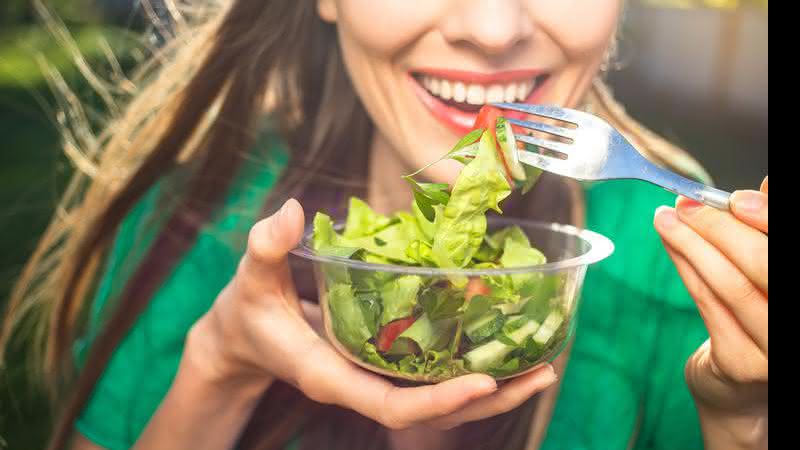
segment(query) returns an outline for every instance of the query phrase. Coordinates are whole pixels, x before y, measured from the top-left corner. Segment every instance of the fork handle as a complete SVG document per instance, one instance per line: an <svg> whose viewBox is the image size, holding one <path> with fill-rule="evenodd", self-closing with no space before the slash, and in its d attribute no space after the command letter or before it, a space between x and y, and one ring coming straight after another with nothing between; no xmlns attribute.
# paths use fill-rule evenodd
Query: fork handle
<svg viewBox="0 0 800 450"><path fill-rule="evenodd" d="M730 200L731 194L725 191L711 187L684 177L665 169L661 168L650 163L650 168L643 174L642 179L657 185L673 193L678 194L712 207L726 211L730 210Z"/></svg>

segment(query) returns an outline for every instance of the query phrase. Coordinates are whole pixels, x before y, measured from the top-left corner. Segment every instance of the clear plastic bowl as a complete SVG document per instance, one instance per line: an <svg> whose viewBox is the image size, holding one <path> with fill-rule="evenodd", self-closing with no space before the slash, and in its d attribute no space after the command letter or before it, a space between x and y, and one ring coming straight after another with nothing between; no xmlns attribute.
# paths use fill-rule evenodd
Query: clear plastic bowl
<svg viewBox="0 0 800 450"><path fill-rule="evenodd" d="M307 232L299 247L292 254L313 261L316 281L326 334L333 346L345 357L368 370L391 377L426 383L435 383L466 373L486 373L500 380L512 378L531 371L558 356L573 335L581 288L588 266L606 258L614 252L614 245L609 239L597 233L565 225L494 217L489 219L489 232L512 225L519 226L527 235L532 245L547 256L547 263L528 267L493 269L447 269L378 264L318 254L311 248L312 234ZM436 350L426 352L418 345L415 349L420 355L429 354L431 361L424 362L417 358L416 371L399 370L402 360L411 356L380 354L389 365L377 362L356 345L352 335L346 335L348 327L335 323L341 314L331 310L331 291L355 279L371 279L392 280L406 276L420 277L424 286L439 286L466 295L466 287L454 287L472 279L497 280L491 277L535 277L543 287L516 305L492 306L514 320L523 312L533 323L525 326L523 331L503 335L513 337L518 346L514 347L493 338L475 345L464 333L464 326L456 315L451 338L443 350L455 351L457 363L453 366L436 369ZM342 299L340 294L336 301L343 310L357 311L363 308L358 297ZM464 356L484 345L493 345L468 357ZM370 298L379 304L381 292L376 291ZM525 308L533 300L539 307ZM375 345L377 336L365 341ZM461 343L452 345L457 334ZM527 342L529 351L519 348ZM419 316L421 309L418 305L415 315ZM502 364L496 359L503 354ZM486 363L486 354L493 363ZM417 291L422 298L424 289ZM341 230L343 224L339 223L336 228ZM514 357L519 362L515 368ZM418 298L420 305L425 300Z"/></svg>

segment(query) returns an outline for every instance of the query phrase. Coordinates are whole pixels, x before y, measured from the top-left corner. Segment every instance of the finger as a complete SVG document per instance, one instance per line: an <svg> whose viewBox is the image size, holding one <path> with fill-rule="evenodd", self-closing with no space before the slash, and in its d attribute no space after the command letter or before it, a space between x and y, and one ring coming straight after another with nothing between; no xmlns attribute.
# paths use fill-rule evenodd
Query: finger
<svg viewBox="0 0 800 450"><path fill-rule="evenodd" d="M756 286L719 251L679 219L674 209L663 207L656 211L655 225L666 244L676 253L680 254L693 269L704 283L725 308L731 312L746 333L763 349L768 349L768 302ZM691 287L701 294L709 295L700 291L703 285L695 283Z"/></svg>
<svg viewBox="0 0 800 450"><path fill-rule="evenodd" d="M767 175L763 181L760 188L760 191L765 194L769 194L769 178Z"/></svg>
<svg viewBox="0 0 800 450"><path fill-rule="evenodd" d="M697 372L708 368L723 382L733 382L741 384L748 384L768 376L768 355L765 349L759 348L755 341L744 331L740 323L716 296L688 261L682 255L665 243L665 247L698 307L699 312L709 333L710 340L691 357L698 359L697 364L687 364L687 376L690 386L703 385L699 381L704 374ZM725 386L711 386L710 389L720 389L725 392Z"/></svg>
<svg viewBox="0 0 800 450"><path fill-rule="evenodd" d="M712 341L719 346L733 346L737 348L746 348L745 341L754 341L743 329L742 326L730 310L729 311L686 258L664 241L665 249L672 260L687 289L697 305L699 313L703 319ZM767 349L760 349L766 353Z"/></svg>
<svg viewBox="0 0 800 450"><path fill-rule="evenodd" d="M293 199L289 199L278 212L267 218L260 221L253 226L249 234L246 253L240 265L239 272L245 280L249 288L260 293L271 292L293 297L294 290L287 261L288 252L296 246L302 237L304 222L304 213L300 203Z"/></svg>
<svg viewBox="0 0 800 450"><path fill-rule="evenodd" d="M681 221L687 225L706 241L715 247L731 261L755 285L764 292L768 292L768 256L769 252L768 237L758 230L739 220L731 214L704 205L684 197L679 197L677 201L677 214Z"/></svg>
<svg viewBox="0 0 800 450"><path fill-rule="evenodd" d="M376 375L357 367L339 355L327 344L321 341L314 351L306 353L304 372L298 378L298 387L312 399L322 403L336 404L355 411L374 420L391 429L401 429L452 413L477 399L494 393L497 389L496 382L488 375L472 374L456 378L434 385L410 388L401 388Z"/></svg>
<svg viewBox="0 0 800 450"><path fill-rule="evenodd" d="M731 201L731 207L732 211L740 220L764 233L768 233L768 194L762 192L745 190L743 191L737 191L732 194Z"/></svg>
<svg viewBox="0 0 800 450"><path fill-rule="evenodd" d="M473 422L505 413L518 407L534 395L539 393L556 383L558 378L552 366L549 365L530 373L514 379L493 394L475 401L458 411L430 422L431 426L438 429L451 429L466 423Z"/></svg>

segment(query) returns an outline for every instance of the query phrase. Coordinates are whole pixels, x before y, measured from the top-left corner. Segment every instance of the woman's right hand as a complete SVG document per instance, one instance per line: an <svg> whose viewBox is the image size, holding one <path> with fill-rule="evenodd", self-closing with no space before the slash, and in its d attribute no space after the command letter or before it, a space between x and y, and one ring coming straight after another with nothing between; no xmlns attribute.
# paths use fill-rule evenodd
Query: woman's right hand
<svg viewBox="0 0 800 450"><path fill-rule="evenodd" d="M530 397L552 385L557 378L551 365L509 382L499 389L495 381L487 375L472 374L434 385L410 388L398 388L385 379L360 368L341 356L310 326L303 313L291 276L287 260L288 251L298 245L303 233L304 213L297 200L288 200L278 213L257 223L250 232L247 250L232 281L221 293L208 313L201 318L190 331L184 355L190 366L218 388L261 395L274 379L280 379L295 386L312 400L351 409L391 429L402 429L418 425L446 429L506 412L517 407Z"/></svg>

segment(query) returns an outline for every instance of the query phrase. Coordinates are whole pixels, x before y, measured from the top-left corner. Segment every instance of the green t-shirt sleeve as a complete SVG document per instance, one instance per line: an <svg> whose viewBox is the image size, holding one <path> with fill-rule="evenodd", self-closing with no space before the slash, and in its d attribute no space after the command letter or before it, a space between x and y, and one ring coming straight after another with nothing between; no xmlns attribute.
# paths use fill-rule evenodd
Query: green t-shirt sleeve
<svg viewBox="0 0 800 450"><path fill-rule="evenodd" d="M201 231L195 243L172 271L112 356L76 424L77 430L91 441L110 450L123 450L132 446L167 392L177 370L186 335L192 324L210 308L214 300L233 275L245 245L247 232L256 220L264 199L285 165L287 158L276 138L268 143L269 159L259 158L255 164L247 164L240 172L231 188L224 205ZM123 222L107 260L105 272L99 283L87 336L76 344L76 359L82 364L86 345L100 328L105 314L152 239L158 224L160 191L168 189L165 185L154 189L144 197Z"/></svg>

